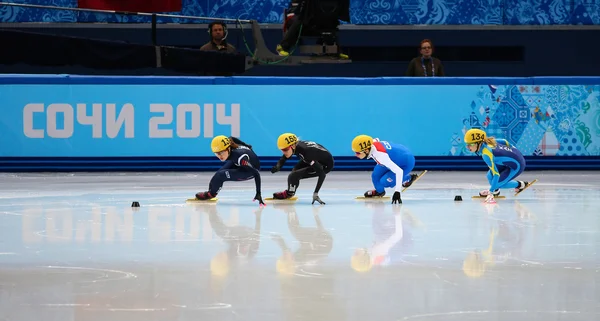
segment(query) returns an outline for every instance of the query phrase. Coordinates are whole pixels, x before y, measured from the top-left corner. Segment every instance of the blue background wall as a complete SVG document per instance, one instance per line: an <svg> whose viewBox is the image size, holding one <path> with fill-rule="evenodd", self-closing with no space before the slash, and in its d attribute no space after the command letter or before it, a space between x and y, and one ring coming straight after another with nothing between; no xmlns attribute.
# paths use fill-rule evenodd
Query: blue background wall
<svg viewBox="0 0 600 321"><path fill-rule="evenodd" d="M468 169L483 165L477 157L463 159L467 154L462 139L465 131L472 127L485 129L490 135L507 139L529 157L539 158L540 168L600 168L600 78L377 78L367 79L321 78L213 78L42 76L17 76L1 77L0 95L3 99L0 138L2 169L13 170L26 168L79 169L87 168L113 169L126 161L133 170L150 162L152 169L212 169L220 164L209 149L212 138L220 134L238 136L254 146L255 151L266 160L265 168L280 155L275 142L280 133L294 132L302 139L317 141L327 147L340 161L338 169L363 169L372 167L371 162L356 160L350 148L351 138L363 133L408 146L423 161L418 165L431 169L437 168ZM290 91L304 99L288 100Z"/></svg>
<svg viewBox="0 0 600 321"><path fill-rule="evenodd" d="M497 25L595 25L600 24L600 0L393 0L351 0L351 24L404 24ZM206 0L183 0L183 10L179 13L186 15L209 17L221 17L259 20L264 23L281 23L283 10L288 4L288 0L252 0L248 1ZM0 7L0 21L9 22L149 22L148 17L130 16L126 17L91 13L66 12L38 9L29 9L9 7ZM77 0L14 0L13 2L73 7L77 7ZM190 22L169 18L162 18L161 22Z"/></svg>

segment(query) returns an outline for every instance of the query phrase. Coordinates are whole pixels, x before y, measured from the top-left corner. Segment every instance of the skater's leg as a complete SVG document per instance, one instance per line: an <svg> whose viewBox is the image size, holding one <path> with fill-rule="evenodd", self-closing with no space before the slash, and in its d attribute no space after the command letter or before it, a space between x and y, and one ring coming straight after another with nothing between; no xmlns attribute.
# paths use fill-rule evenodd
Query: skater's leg
<svg viewBox="0 0 600 321"><path fill-rule="evenodd" d="M365 197L375 197L373 196L381 197L385 195L385 188L393 182L386 182L387 178L386 176L389 172L393 174L387 167L377 164L372 173L372 182L375 189L366 191L364 194ZM395 187L395 179L393 183Z"/></svg>
<svg viewBox="0 0 600 321"><path fill-rule="evenodd" d="M514 180L516 178L523 172L524 166L516 162L509 165L499 169L499 177L496 186L497 187L493 194L497 197L500 193L500 189L505 189L509 188L514 189L524 188L526 186L526 182ZM492 186L494 178L491 171L488 171L487 178ZM486 196L489 194L489 190L485 190L480 192L480 196Z"/></svg>
<svg viewBox="0 0 600 321"><path fill-rule="evenodd" d="M196 194L196 199L208 199L216 197L220 191L225 181L240 181L249 180L254 178L254 174L250 171L246 170L242 168L234 168L232 169L226 169L217 171L213 176L209 184L209 190L206 192L201 192Z"/></svg>
<svg viewBox="0 0 600 321"><path fill-rule="evenodd" d="M312 166L306 163L301 161L296 165L292 171L288 176L288 189L282 192L274 193L274 198L281 199L289 198L295 195L300 182L300 180L310 178L318 177L319 175ZM330 172L333 166L329 164L322 164L323 169L326 174Z"/></svg>
<svg viewBox="0 0 600 321"><path fill-rule="evenodd" d="M307 164L306 167L302 167L301 169L295 170L288 176L288 184L289 188L288 190L289 192L293 186L296 190L299 185L300 180L310 178L319 177L319 173L311 166ZM329 164L322 164L323 171L327 174L331 171L332 166Z"/></svg>
<svg viewBox="0 0 600 321"><path fill-rule="evenodd" d="M523 168L517 163L514 164L516 166L506 167L500 171L500 177L498 181L498 189L503 188L510 188L514 189L519 187L521 185L519 181L513 180L516 178L523 172Z"/></svg>
<svg viewBox="0 0 600 321"><path fill-rule="evenodd" d="M488 170L486 177L490 185L492 185L493 184L494 176L491 170ZM484 189L486 190L482 190L479 194L481 196L486 196L490 194L489 189ZM500 195L500 191L498 187L493 193L494 196L498 196Z"/></svg>
<svg viewBox="0 0 600 321"><path fill-rule="evenodd" d="M387 187L385 183L384 176L389 173L390 173L394 174L386 167L380 164L376 165L372 173L372 180L374 188L377 193L382 193L385 191L385 187Z"/></svg>
<svg viewBox="0 0 600 321"><path fill-rule="evenodd" d="M288 186L287 191L288 195L293 196L299 186L300 180L304 178L309 170L309 166L306 162L300 161L296 165L288 176Z"/></svg>
<svg viewBox="0 0 600 321"><path fill-rule="evenodd" d="M396 186L396 175L394 172L390 171L389 170L386 174L381 177L379 184L379 186L383 186L385 188L392 188Z"/></svg>
<svg viewBox="0 0 600 321"><path fill-rule="evenodd" d="M491 170L488 170L487 174L486 176L489 183L491 186L493 179L493 175Z"/></svg>
<svg viewBox="0 0 600 321"><path fill-rule="evenodd" d="M401 167L403 171L403 175L402 182L404 183L413 182L411 181L418 176L415 174L410 175L415 166L415 160L414 156L410 156L406 161Z"/></svg>
<svg viewBox="0 0 600 321"><path fill-rule="evenodd" d="M308 165L304 161L299 161L294 167L291 172L288 176L288 186L285 191L273 193L273 198L278 199L285 199L290 198L295 195L295 193L299 184L299 179L296 179L298 172L306 169Z"/></svg>

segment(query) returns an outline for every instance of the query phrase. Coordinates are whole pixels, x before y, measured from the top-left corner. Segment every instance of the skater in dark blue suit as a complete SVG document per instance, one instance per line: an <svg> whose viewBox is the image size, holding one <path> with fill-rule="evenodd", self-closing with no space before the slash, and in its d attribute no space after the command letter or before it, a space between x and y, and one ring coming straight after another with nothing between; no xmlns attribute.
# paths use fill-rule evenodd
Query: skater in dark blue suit
<svg viewBox="0 0 600 321"><path fill-rule="evenodd" d="M258 157L251 148L253 147L234 137L218 136L212 140L211 145L212 152L222 161L226 162L213 176L209 184L209 190L205 192L196 193L196 199L201 200L209 200L216 197L223 185L224 181L242 181L254 179L256 184L256 194L253 200L257 200L261 206L266 206L261 195L261 189L260 162Z"/></svg>

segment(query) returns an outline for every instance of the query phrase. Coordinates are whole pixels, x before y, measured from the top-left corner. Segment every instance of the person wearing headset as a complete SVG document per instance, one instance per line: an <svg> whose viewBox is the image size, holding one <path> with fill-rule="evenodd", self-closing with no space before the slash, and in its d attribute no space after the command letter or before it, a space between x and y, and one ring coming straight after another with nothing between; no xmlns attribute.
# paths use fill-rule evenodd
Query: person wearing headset
<svg viewBox="0 0 600 321"><path fill-rule="evenodd" d="M211 40L200 48L201 51L224 51L230 53L236 53L236 48L232 45L226 42L227 34L227 29L226 25L222 22L211 22L208 27L208 32L210 36Z"/></svg>

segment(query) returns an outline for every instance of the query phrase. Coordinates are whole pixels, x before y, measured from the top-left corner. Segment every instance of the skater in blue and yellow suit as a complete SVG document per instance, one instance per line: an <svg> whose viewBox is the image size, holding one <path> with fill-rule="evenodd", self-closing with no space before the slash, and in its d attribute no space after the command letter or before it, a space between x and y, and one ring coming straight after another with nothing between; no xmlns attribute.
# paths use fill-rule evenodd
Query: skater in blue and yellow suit
<svg viewBox="0 0 600 321"><path fill-rule="evenodd" d="M490 184L490 189L479 192L480 196L486 196L486 203L495 203L494 197L500 194L499 188L514 188L516 193L526 188L529 183L525 181L520 181L514 180L524 171L526 164L524 157L516 147L511 145L504 139L497 139L490 137L481 129L470 129L465 133L464 140L468 149L472 152L482 156L489 169L487 174L487 178Z"/></svg>

